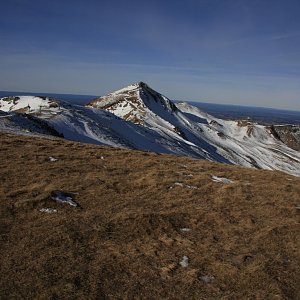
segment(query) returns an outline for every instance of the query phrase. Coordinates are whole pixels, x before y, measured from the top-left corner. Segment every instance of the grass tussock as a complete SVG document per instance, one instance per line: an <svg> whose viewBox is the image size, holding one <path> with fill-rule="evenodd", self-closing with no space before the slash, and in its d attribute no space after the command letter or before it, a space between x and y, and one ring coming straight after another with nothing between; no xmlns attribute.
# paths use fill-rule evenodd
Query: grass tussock
<svg viewBox="0 0 300 300"><path fill-rule="evenodd" d="M0 256L1 266L0 299L218 299L299 299L300 270L299 233L300 179L280 172L255 170L180 157L88 145L56 139L52 140L0 134L0 197L1 229ZM61 190L72 194L79 206L75 207L51 200L51 192ZM229 184L213 182L212 176L226 177L234 182ZM188 266L183 268L180 263L185 255L188 259ZM40 212L44 208L57 209L55 213ZM48 157L57 158L52 162Z"/></svg>

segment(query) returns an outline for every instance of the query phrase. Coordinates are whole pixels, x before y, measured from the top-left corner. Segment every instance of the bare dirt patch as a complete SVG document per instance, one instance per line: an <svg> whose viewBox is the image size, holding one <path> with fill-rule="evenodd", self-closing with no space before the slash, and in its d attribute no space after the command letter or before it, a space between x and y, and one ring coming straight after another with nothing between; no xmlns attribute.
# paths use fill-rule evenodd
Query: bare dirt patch
<svg viewBox="0 0 300 300"><path fill-rule="evenodd" d="M300 179L280 172L255 170L180 157L88 145L56 139L52 140L0 134L0 195L1 231L0 256L1 266L0 299L219 299L299 299L300 274L299 235ZM77 207L52 200L53 191L61 191L76 195ZM224 184L212 181L212 176L227 178L233 183ZM51 161L48 157L55 157L57 161Z"/></svg>

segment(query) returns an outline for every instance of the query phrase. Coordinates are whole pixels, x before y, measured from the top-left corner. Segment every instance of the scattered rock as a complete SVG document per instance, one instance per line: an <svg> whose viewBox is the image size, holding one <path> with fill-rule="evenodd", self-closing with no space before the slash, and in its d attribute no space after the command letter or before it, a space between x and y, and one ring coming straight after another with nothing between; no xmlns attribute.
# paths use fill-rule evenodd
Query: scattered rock
<svg viewBox="0 0 300 300"><path fill-rule="evenodd" d="M75 195L76 194L70 193L65 192L58 190L51 192L51 199L56 201L59 202L66 203L72 206L76 207L79 205L74 201Z"/></svg>
<svg viewBox="0 0 300 300"><path fill-rule="evenodd" d="M180 231L186 233L184 232L189 232L192 230L189 228L180 228Z"/></svg>
<svg viewBox="0 0 300 300"><path fill-rule="evenodd" d="M243 258L244 263L247 263L253 260L253 256L249 255L245 255Z"/></svg>
<svg viewBox="0 0 300 300"><path fill-rule="evenodd" d="M53 214L51 213L57 213L57 209L51 208L43 208L39 210L41 212Z"/></svg>
<svg viewBox="0 0 300 300"><path fill-rule="evenodd" d="M194 175L193 174L189 174L181 172L175 172L181 176L188 177L193 177Z"/></svg>
<svg viewBox="0 0 300 300"><path fill-rule="evenodd" d="M54 162L58 160L58 159L55 158L50 156L49 159L51 162Z"/></svg>
<svg viewBox="0 0 300 300"><path fill-rule="evenodd" d="M227 184L233 183L233 181L224 177L212 176L212 180L215 182Z"/></svg>
<svg viewBox="0 0 300 300"><path fill-rule="evenodd" d="M175 186L179 186L184 188L193 189L198 189L198 187L184 184L180 182L175 182L173 186L169 187L169 189L173 189Z"/></svg>
<svg viewBox="0 0 300 300"><path fill-rule="evenodd" d="M180 167L187 168L187 165L181 164L179 164Z"/></svg>
<svg viewBox="0 0 300 300"><path fill-rule="evenodd" d="M207 275L203 275L199 277L201 281L202 280L204 283L210 283L214 281L215 279L215 277L213 276Z"/></svg>
<svg viewBox="0 0 300 300"><path fill-rule="evenodd" d="M188 267L189 263L189 258L187 256L183 256L182 260L179 262L180 265L185 268Z"/></svg>

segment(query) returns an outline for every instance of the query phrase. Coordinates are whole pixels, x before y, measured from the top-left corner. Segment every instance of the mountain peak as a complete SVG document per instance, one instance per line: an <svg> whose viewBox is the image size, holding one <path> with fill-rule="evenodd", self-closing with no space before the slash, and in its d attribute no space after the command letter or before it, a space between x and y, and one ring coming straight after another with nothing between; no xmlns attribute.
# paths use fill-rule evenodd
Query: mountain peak
<svg viewBox="0 0 300 300"><path fill-rule="evenodd" d="M148 88L149 86L144 82L141 81L134 84L135 85L141 88Z"/></svg>
<svg viewBox="0 0 300 300"><path fill-rule="evenodd" d="M166 97L149 87L149 85L144 82L140 81L119 90L110 93L105 96L97 97L85 105L107 110L124 119L139 124L143 123L144 119L151 114L159 115L163 112L167 113L171 113L177 110L177 107Z"/></svg>
<svg viewBox="0 0 300 300"><path fill-rule="evenodd" d="M129 85L125 87L110 93L108 95L123 93L128 91L135 90L141 90L145 89L146 90L150 90L158 94L160 94L154 90L146 83L142 81L139 82L136 82Z"/></svg>

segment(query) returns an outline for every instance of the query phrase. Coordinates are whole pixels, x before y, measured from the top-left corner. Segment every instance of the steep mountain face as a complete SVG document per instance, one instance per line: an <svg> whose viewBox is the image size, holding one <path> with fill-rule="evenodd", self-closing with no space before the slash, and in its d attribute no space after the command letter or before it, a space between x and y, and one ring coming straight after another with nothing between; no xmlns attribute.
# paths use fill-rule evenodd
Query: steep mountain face
<svg viewBox="0 0 300 300"><path fill-rule="evenodd" d="M300 125L276 125L278 126L273 126L273 129L278 137L280 139L287 145L291 148L296 150L299 151L300 151Z"/></svg>
<svg viewBox="0 0 300 300"><path fill-rule="evenodd" d="M91 106L95 108L105 109L128 121L139 124L143 124L147 123L148 119L154 116L157 118L162 118L167 114L176 111L176 107L168 98L153 90L146 83L140 82L111 93L105 96L97 98L88 103L87 106Z"/></svg>
<svg viewBox="0 0 300 300"><path fill-rule="evenodd" d="M0 130L24 134L31 133L53 135L48 131L42 131L36 127L36 120L39 120L54 130L58 134L67 139L87 143L125 148L137 149L147 151L191 156L196 157L202 157L202 152L192 148L184 142L175 140L165 136L152 129L127 122L111 113L105 110L68 104L66 102L55 100L55 105L53 105L53 101L43 97L23 96L18 96L10 103L2 98L0 103L5 105L0 108L5 111L0 117ZM27 122L23 122L26 118Z"/></svg>
<svg viewBox="0 0 300 300"><path fill-rule="evenodd" d="M271 127L259 125L248 120L240 121L227 121L219 119L205 113L193 106L183 102L174 104L166 97L154 91L143 83L138 83L101 97L95 99L86 105L106 110L126 120L134 122L160 133L164 136L182 143L197 151L199 155L206 159L252 167L266 169L277 169L293 173L300 174L299 168L300 164L300 153L290 148L282 142L281 138Z"/></svg>
<svg viewBox="0 0 300 300"><path fill-rule="evenodd" d="M0 111L0 131L10 132L15 133L19 133L23 135L46 135L60 137L64 136L58 132L44 120L36 117L30 114L9 112L11 113Z"/></svg>
<svg viewBox="0 0 300 300"><path fill-rule="evenodd" d="M227 121L215 118L202 112L198 109L185 103L179 103L178 107L182 113L200 117L206 120L207 124L195 122L190 124L193 131L198 131L204 140L218 149L217 152L234 164L265 169L276 169L295 172L299 174L297 169L300 165L300 153L290 148L282 142L278 136L269 126L265 126L254 123L247 120L241 121Z"/></svg>
<svg viewBox="0 0 300 300"><path fill-rule="evenodd" d="M89 143L180 155L220 162L258 168L283 171L291 174L300 176L300 153L284 144L282 136L274 127L260 125L249 121L228 121L216 118L203 112L197 108L184 102L175 104L166 97L155 91L144 83L140 82L91 101L84 107L74 105L44 97L12 97L0 99L0 109L10 113L0 118L0 128L7 128L9 117L15 111L24 116L28 115L40 120L45 124L67 139ZM10 132L14 127L17 132L23 125L10 122ZM2 124L6 123L6 127Z"/></svg>
<svg viewBox="0 0 300 300"><path fill-rule="evenodd" d="M194 157L223 162L230 163L227 159L223 157L216 151L217 149L208 143L197 134L196 135L183 123L190 122L184 118L178 118L179 114L178 108L171 100L150 88L147 84L140 82L111 93L105 96L94 99L85 106L97 109L103 109L123 119L139 126L139 128L146 128L160 135L164 141L165 146L172 154L186 155ZM161 144L161 142L157 140L157 144Z"/></svg>

